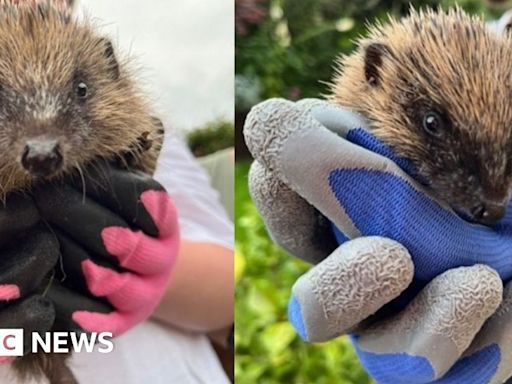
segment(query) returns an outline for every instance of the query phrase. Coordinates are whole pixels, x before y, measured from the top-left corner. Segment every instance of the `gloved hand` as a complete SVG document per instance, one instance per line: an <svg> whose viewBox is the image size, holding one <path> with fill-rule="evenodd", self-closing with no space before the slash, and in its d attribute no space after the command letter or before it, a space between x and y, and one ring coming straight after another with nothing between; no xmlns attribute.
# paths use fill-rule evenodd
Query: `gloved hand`
<svg viewBox="0 0 512 384"><path fill-rule="evenodd" d="M310 100L294 103L281 100L270 100L253 108L246 121L245 130L246 143L256 159L250 174L251 193L273 239L291 253L317 265L295 283L289 306L289 318L303 339L314 342L325 341L351 331L357 352L369 373L380 383L502 383L512 372L506 363L512 358L512 334L511 323L512 287L507 285L502 302L502 281L512 276L512 211L508 213L506 219L494 228L468 223L460 218L443 203L435 200L423 186L409 177L415 170L407 160L399 158L367 132L365 121L358 115L320 101ZM333 222L336 239L329 230Z"/></svg>
<svg viewBox="0 0 512 384"><path fill-rule="evenodd" d="M30 333L35 332L43 333L49 331L53 324L55 315L55 310L50 300L45 297L45 288L48 284L50 274L59 259L59 246L56 239L50 230L40 223L40 218L33 200L29 197L17 194L10 194L0 208L0 325L0 329L9 328L23 328L25 335L24 342L25 352L30 351ZM14 357L0 356L0 362L10 362Z"/></svg>
<svg viewBox="0 0 512 384"><path fill-rule="evenodd" d="M34 195L41 216L51 225L60 243L62 256L60 284L51 284L48 294L56 306L57 327L92 332L108 331L118 335L149 317L155 310L166 289L178 250L179 236L176 210L169 196L160 184L145 174L118 169L110 166L89 168L83 178L64 185L43 186L35 190Z"/></svg>

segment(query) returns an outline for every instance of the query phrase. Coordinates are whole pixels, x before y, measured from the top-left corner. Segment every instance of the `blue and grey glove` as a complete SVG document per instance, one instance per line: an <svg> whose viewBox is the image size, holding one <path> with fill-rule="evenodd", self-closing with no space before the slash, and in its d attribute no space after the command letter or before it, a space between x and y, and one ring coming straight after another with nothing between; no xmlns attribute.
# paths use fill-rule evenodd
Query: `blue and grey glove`
<svg viewBox="0 0 512 384"><path fill-rule="evenodd" d="M501 224L493 228L469 223L460 218L445 204L433 198L425 188L408 176L415 171L406 160L396 157L391 150L368 133L365 122L359 115L319 100L306 100L296 103L280 100L270 100L255 107L248 116L244 132L248 146L255 158L250 175L251 193L273 239L291 253L316 265L295 283L289 307L289 318L303 339L313 342L325 341L350 332L358 353L367 370L380 383L466 383L470 384L503 383L512 373L512 367L506 363L512 360L512 286L501 284L512 277L512 209Z"/></svg>

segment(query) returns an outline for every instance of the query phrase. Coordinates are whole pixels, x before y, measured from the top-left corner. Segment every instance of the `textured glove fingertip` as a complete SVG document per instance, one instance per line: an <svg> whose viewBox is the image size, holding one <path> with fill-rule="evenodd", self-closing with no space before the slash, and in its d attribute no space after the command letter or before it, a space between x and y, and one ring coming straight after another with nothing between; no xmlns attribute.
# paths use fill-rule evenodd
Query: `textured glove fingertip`
<svg viewBox="0 0 512 384"><path fill-rule="evenodd" d="M489 267L482 265L476 265L469 267L461 267L447 271L434 279L400 312L368 327L357 339L356 344L361 360L373 377L380 383L430 383L431 381L415 381L420 376L419 372L424 372L425 377L432 375L432 381L444 377L451 369L470 344L486 320L496 311L502 296L502 285L498 274ZM398 368L390 369L395 364ZM463 383L467 381L452 381Z"/></svg>
<svg viewBox="0 0 512 384"><path fill-rule="evenodd" d="M249 189L253 200L265 223L267 230L273 241L293 255L313 264L317 264L338 247L335 239L331 234L329 222L321 216L319 212L305 200L287 186L272 173L258 162L254 161L249 172Z"/></svg>
<svg viewBox="0 0 512 384"><path fill-rule="evenodd" d="M289 306L290 319L302 337L311 342L321 342L330 340L349 331L360 322L376 312L383 306L398 296L411 283L413 272L413 265L409 254L405 248L393 240L377 237L365 237L350 241L342 245L323 261L298 279L292 289L293 296Z"/></svg>
<svg viewBox="0 0 512 384"><path fill-rule="evenodd" d="M249 150L256 159L263 160L265 151L272 144L270 139L273 135L270 128L274 128L281 121L279 112L281 109L288 110L293 108L293 103L285 100L276 98L267 100L253 107L249 112L246 118L243 131L245 141Z"/></svg>
<svg viewBox="0 0 512 384"><path fill-rule="evenodd" d="M286 142L290 137L312 129L321 129L320 123L314 119L305 111L296 107L294 103L281 99L270 99L253 107L246 119L244 127L244 136L247 145L254 158L260 162L267 168L276 173L277 176L284 179L284 175L280 174L280 155Z"/></svg>

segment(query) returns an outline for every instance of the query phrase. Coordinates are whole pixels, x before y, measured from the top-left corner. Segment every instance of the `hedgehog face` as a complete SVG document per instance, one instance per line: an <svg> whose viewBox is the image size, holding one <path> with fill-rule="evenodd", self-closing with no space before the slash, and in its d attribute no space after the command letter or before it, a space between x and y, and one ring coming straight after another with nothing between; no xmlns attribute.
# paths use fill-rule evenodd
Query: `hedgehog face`
<svg viewBox="0 0 512 384"><path fill-rule="evenodd" d="M0 191L4 192L23 187L35 179L54 177L80 167L94 158L112 158L136 146L143 130L150 131L152 122L145 103L134 88L124 68L120 66L109 41L96 35L88 24L79 24L50 8L13 8L7 6L0 10L0 113L0 148L4 154L0 160Z"/></svg>
<svg viewBox="0 0 512 384"><path fill-rule="evenodd" d="M332 101L354 108L369 118L374 134L392 147L398 154L411 160L416 167L422 180L427 180L430 188L436 196L470 219L485 224L493 224L504 216L512 187L512 110L510 102L512 94L512 41L509 37L493 35L481 20L470 17L457 9L446 14L433 12L415 13L400 22L393 21L387 26L374 29L368 39L362 41L360 51L341 60L342 67L333 87Z"/></svg>
<svg viewBox="0 0 512 384"><path fill-rule="evenodd" d="M428 182L428 186L438 198L448 203L466 218L485 224L493 224L504 216L509 202L512 182L512 150L511 137L501 138L490 135L475 135L476 132L491 128L479 119L474 120L455 115L450 109L435 102L429 97L420 97L405 103L403 109L405 124L401 127L414 135L409 138L418 141L406 144L404 138L396 140L389 140L389 144L414 163L422 180ZM510 127L504 125L502 129L510 132Z"/></svg>

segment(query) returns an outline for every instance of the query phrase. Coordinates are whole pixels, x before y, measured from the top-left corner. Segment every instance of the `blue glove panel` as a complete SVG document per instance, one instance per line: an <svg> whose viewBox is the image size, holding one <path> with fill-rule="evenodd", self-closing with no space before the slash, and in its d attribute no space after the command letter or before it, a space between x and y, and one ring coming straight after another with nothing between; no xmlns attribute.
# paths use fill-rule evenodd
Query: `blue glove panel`
<svg viewBox="0 0 512 384"><path fill-rule="evenodd" d="M444 271L461 266L469 266L479 263L486 264L496 269L503 279L512 278L512 226L503 224L493 228L467 222L442 207L396 175L371 170L357 169L342 169L330 172L329 184L338 201L364 236L376 235L390 238L399 242L407 248L411 254L415 267L415 278L426 283Z"/></svg>
<svg viewBox="0 0 512 384"><path fill-rule="evenodd" d="M497 371L501 356L500 350L498 346L493 344L476 352L469 356L459 360L442 379L432 382L436 384L455 384L459 383L472 384L485 384L489 382Z"/></svg>
<svg viewBox="0 0 512 384"><path fill-rule="evenodd" d="M415 266L415 275L411 286L391 304L401 309L433 278L452 268L477 264L486 264L495 269L505 282L512 278L512 205L508 209L505 218L493 228L467 222L452 212L445 209L405 180L393 174L369 169L333 169L328 180L332 191L341 205L363 236L377 235L393 239L399 242L409 250ZM362 364L379 384L487 384L496 372L501 358L500 348L496 345L491 345L458 361L444 377L434 381L434 371L428 360L420 356L412 356L402 353L378 354L361 350L354 335L353 341ZM409 175L421 183L413 165L408 161L395 155L392 150L363 129L354 129L347 136L348 140L390 159ZM333 225L334 234L340 244L350 239Z"/></svg>
<svg viewBox="0 0 512 384"><path fill-rule="evenodd" d="M493 344L476 352L471 355L459 360L441 379L434 380L434 370L426 358L418 356L413 356L403 353L378 354L362 351L358 346L356 337L352 337L352 340L362 364L367 370L370 375L380 384L485 384L489 382L496 372L501 358L499 347Z"/></svg>
<svg viewBox="0 0 512 384"><path fill-rule="evenodd" d="M333 169L328 180L332 191L341 205L363 236L382 236L398 241L410 251L415 267L415 286L418 290L439 274L456 267L478 264L487 264L496 270L504 281L512 278L512 206L509 207L506 217L493 228L467 222L451 211L445 209L429 197L415 188L405 180L393 174L369 169ZM370 149L398 161L403 168L409 170L413 169L407 162L394 156L388 147L381 144L367 132L362 130L355 130L350 136L354 141L368 145ZM343 242L348 239L340 230L334 229L338 241Z"/></svg>
<svg viewBox="0 0 512 384"><path fill-rule="evenodd" d="M364 351L359 348L356 336L351 338L359 358L362 364L375 381L379 384L420 384L432 383L435 375L434 369L426 358L418 356L413 356L403 353L378 354Z"/></svg>
<svg viewBox="0 0 512 384"><path fill-rule="evenodd" d="M308 336L302 315L302 310L299 302L296 297L292 295L289 301L288 306L288 318L290 322L293 326L296 331L302 339L306 341L309 340Z"/></svg>
<svg viewBox="0 0 512 384"><path fill-rule="evenodd" d="M362 128L351 129L347 134L346 139L351 142L389 159L399 166L403 171L418 181L418 173L414 165L407 159L396 155L391 148L391 147L383 143L370 133Z"/></svg>

